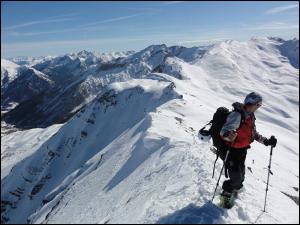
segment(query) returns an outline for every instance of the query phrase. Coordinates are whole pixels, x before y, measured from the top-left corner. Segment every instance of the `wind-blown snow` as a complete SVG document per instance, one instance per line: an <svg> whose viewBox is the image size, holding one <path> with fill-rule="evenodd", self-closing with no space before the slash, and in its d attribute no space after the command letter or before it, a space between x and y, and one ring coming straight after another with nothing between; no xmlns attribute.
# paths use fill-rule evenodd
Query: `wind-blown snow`
<svg viewBox="0 0 300 225"><path fill-rule="evenodd" d="M33 223L299 223L299 205L292 200L299 198L299 70L292 65L276 46L277 39L253 39L246 42L226 41L209 48L201 57L185 60L179 56L167 58L163 73L151 73L146 76L122 82L116 82L109 85L65 124L51 137L29 156L18 162L8 175L1 177L1 195L3 208L2 221L10 223L28 222ZM217 107L224 106L230 108L233 101L242 101L250 91L257 91L263 95L263 106L256 112L258 132L268 137L275 135L279 141L273 153L270 183L267 202L267 213L262 213L265 191L270 148L255 142L247 155L245 188L236 201L236 205L230 210L220 209L210 202L217 178L211 179L214 156L209 149L210 144L198 141L197 131L210 120ZM149 58L149 52L155 52L157 47L151 46L145 52L135 53ZM216 174L220 171L222 164L219 160L216 167ZM157 65L154 57L147 66ZM141 58L134 54L130 58ZM163 52L166 47L161 46Z"/></svg>

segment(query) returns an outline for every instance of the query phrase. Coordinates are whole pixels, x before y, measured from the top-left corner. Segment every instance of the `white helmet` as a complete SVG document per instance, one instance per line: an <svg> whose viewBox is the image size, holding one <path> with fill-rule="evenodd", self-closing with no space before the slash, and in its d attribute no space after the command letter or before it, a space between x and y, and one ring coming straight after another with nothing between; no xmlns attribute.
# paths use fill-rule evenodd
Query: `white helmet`
<svg viewBox="0 0 300 225"><path fill-rule="evenodd" d="M198 138L203 141L205 142L209 142L211 138L211 134L209 130L205 130L205 127L203 127L203 128L199 130L198 134Z"/></svg>

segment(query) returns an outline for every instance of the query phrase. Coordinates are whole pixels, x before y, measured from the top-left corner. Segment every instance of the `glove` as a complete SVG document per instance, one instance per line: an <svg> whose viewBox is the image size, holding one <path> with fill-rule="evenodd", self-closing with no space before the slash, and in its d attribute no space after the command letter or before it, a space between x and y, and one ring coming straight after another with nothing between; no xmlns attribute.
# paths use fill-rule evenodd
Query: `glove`
<svg viewBox="0 0 300 225"><path fill-rule="evenodd" d="M227 141L232 142L236 139L237 135L237 132L235 131L229 131L225 133L224 132L223 139Z"/></svg>
<svg viewBox="0 0 300 225"><path fill-rule="evenodd" d="M269 139L265 139L263 142L265 146L269 146L270 145L274 147L275 147L277 143L277 139L273 136L272 135Z"/></svg>

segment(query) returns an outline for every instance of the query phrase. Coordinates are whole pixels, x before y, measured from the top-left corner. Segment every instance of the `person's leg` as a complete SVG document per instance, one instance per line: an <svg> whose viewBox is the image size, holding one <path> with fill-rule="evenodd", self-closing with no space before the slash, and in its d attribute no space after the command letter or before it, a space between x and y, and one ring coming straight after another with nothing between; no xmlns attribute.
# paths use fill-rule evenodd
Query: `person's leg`
<svg viewBox="0 0 300 225"><path fill-rule="evenodd" d="M245 162L247 153L247 149L245 149L244 151L243 149L243 154L241 158L240 166L242 171L242 181L240 186L243 187L243 183L245 179Z"/></svg>
<svg viewBox="0 0 300 225"><path fill-rule="evenodd" d="M225 192L233 192L233 190L238 189L240 188L244 178L244 166L243 168L245 157L245 150L241 149L231 149L230 155L229 156L227 165L228 173L230 179L223 182L223 183L222 187Z"/></svg>

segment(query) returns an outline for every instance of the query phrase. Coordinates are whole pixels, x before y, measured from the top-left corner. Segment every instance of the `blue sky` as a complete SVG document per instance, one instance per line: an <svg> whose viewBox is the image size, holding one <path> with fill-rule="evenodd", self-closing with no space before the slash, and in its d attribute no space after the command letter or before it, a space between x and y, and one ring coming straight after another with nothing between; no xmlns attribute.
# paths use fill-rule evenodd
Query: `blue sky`
<svg viewBox="0 0 300 225"><path fill-rule="evenodd" d="M250 2L218 2L204 1L200 2L174 1L114 2L35 2L23 2L1 1L1 57L28 56L57 55L85 50L103 52L130 50L140 50L152 44L159 44L191 46L197 46L209 44L227 39L247 40L253 37L277 36L287 39L295 37L299 39L299 5L298 1Z"/></svg>

